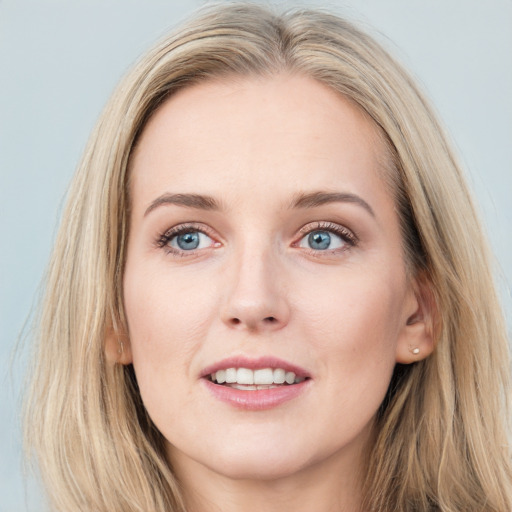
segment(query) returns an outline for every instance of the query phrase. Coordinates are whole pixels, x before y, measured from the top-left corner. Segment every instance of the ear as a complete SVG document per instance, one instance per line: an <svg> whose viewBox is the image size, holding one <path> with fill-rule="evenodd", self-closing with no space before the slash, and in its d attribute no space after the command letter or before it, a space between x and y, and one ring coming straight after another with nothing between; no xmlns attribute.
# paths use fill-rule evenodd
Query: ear
<svg viewBox="0 0 512 512"><path fill-rule="evenodd" d="M132 356L131 345L128 334L124 329L111 327L106 328L104 349L107 362L112 365L118 364L127 365L132 363Z"/></svg>
<svg viewBox="0 0 512 512"><path fill-rule="evenodd" d="M412 280L405 303L403 323L397 345L396 358L396 362L404 364L409 364L426 358L432 353L435 347L436 328L438 313L434 294L431 283L423 273Z"/></svg>

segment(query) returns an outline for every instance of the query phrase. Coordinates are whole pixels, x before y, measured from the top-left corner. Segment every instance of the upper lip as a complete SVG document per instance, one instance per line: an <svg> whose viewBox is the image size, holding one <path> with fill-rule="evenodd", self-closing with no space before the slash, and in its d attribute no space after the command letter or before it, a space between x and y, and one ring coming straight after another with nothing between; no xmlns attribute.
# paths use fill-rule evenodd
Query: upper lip
<svg viewBox="0 0 512 512"><path fill-rule="evenodd" d="M283 369L288 372L293 372L298 377L310 378L311 376L306 370L296 365L279 358L271 356L264 356L256 358L249 358L245 356L233 356L211 364L201 371L201 377L206 377L220 370L224 370L230 368L245 368L255 370L257 369L270 368L274 369L279 368Z"/></svg>

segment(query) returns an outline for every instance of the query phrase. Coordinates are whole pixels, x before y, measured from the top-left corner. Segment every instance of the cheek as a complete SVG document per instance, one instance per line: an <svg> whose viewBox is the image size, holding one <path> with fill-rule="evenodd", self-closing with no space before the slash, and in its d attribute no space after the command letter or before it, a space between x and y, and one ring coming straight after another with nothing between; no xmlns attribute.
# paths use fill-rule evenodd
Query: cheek
<svg viewBox="0 0 512 512"><path fill-rule="evenodd" d="M164 389L169 389L178 384L179 380L189 376L187 372L190 367L186 362L190 360L199 347L200 333L208 328L208 311L211 300L208 295L203 295L190 286L190 281L172 278L166 273L157 269L150 271L143 265L137 266L136 263L128 262L125 273L124 284L124 301L134 368L144 402L150 405L153 397L158 397Z"/></svg>
<svg viewBox="0 0 512 512"><path fill-rule="evenodd" d="M185 272L171 273L165 266L165 262L160 265L145 265L143 261L139 266L137 261L127 264L124 281L124 301L130 333L135 345L143 341L168 346L170 340L175 338L175 334L179 333L182 338L194 339L193 334L203 328L213 299L210 294L200 287L200 283L189 278Z"/></svg>
<svg viewBox="0 0 512 512"><path fill-rule="evenodd" d="M391 276L368 271L356 273L348 271L325 280L321 290L314 288L315 282L306 283L299 300L302 310L299 314L309 318L307 323L311 323L318 334L315 338L321 345L323 339L327 344L334 336L344 340L344 345L355 352L364 351L371 346L378 349L384 348L397 339L401 324L402 308L404 292L400 277L396 280Z"/></svg>
<svg viewBox="0 0 512 512"><path fill-rule="evenodd" d="M337 279L329 280L322 293L304 293L302 301L304 305L300 314L308 320L302 324L311 343L311 355L324 366L331 383L336 386L342 386L363 398L368 390L376 386L384 393L387 388L395 363L397 342L401 327L402 288L393 277L388 278L373 272L366 272L357 274L349 273Z"/></svg>

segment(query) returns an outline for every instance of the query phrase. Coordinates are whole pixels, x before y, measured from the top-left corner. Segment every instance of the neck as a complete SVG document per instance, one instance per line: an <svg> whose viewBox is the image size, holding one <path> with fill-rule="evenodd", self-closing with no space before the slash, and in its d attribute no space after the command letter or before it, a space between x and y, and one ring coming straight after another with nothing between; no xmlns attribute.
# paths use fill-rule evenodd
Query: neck
<svg viewBox="0 0 512 512"><path fill-rule="evenodd" d="M336 455L288 475L268 479L262 478L235 478L221 474L179 454L174 451L172 459L174 469L184 491L184 498L187 512L262 512L282 512L290 509L296 512L361 512L362 492L361 493L362 453L357 459L361 462L354 465L354 456L347 458Z"/></svg>

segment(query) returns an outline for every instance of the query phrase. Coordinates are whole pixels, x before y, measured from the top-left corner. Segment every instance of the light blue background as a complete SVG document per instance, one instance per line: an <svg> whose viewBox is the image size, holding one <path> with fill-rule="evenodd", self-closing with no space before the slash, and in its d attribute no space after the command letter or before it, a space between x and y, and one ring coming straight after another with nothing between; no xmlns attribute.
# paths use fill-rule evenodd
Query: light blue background
<svg viewBox="0 0 512 512"><path fill-rule="evenodd" d="M121 75L142 52L168 29L204 2L199 1L113 0L0 0L0 413L0 512L43 509L33 482L24 493L18 419L20 384L26 349L11 363L12 351L32 304L48 258L66 188L98 114ZM335 2L308 2L332 9L374 27L385 36L379 36L412 71L427 90L449 130L468 170L494 250L501 268L500 285L510 326L512 317L510 295L512 273L512 0L351 0Z"/></svg>

